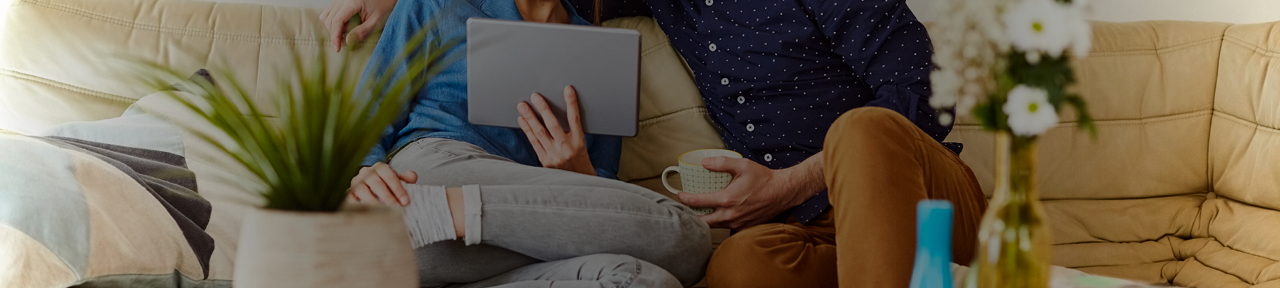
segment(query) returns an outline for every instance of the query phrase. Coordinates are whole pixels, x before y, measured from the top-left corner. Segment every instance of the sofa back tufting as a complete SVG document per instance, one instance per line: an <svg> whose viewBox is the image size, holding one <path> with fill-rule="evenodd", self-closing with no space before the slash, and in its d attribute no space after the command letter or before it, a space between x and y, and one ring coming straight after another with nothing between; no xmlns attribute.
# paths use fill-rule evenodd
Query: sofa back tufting
<svg viewBox="0 0 1280 288"><path fill-rule="evenodd" d="M1080 92L1087 100L1099 127L1097 140L1074 128L1074 113L1063 113L1062 123L1042 137L1037 173L1041 195L1050 216L1055 245L1053 263L1091 273L1188 287L1272 287L1280 283L1280 183L1280 69L1280 23L1233 25L1221 23L1161 21L1126 23L1094 23L1094 48L1088 58L1075 61ZM967 146L962 158L973 168L988 195L993 190L993 134L982 131L973 119L961 118L949 140L965 142Z"/></svg>

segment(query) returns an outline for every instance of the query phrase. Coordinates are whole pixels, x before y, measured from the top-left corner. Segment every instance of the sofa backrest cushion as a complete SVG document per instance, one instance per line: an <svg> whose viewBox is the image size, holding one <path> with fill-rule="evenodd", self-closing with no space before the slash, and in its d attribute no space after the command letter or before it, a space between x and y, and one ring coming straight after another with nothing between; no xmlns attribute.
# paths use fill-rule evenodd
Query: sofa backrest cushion
<svg viewBox="0 0 1280 288"><path fill-rule="evenodd" d="M1224 38L1211 136L1209 155L1214 191L1223 197L1271 209L1280 210L1280 22L1234 26L1227 30Z"/></svg>
<svg viewBox="0 0 1280 288"><path fill-rule="evenodd" d="M1069 107L1061 112L1061 123L1040 138L1037 180L1052 229L1054 248L1053 263L1091 273L1168 284L1208 240L1201 207L1210 188L1209 137L1217 85L1222 36L1230 25L1219 23L1157 21L1125 23L1093 22L1094 44L1089 57L1074 61L1078 83L1075 91L1085 97L1098 126L1098 139L1075 127L1075 114ZM966 150L960 155L973 170L988 195L994 187L993 134L981 130L971 118L961 118L948 140L965 142Z"/></svg>
<svg viewBox="0 0 1280 288"><path fill-rule="evenodd" d="M1210 114L1213 106L1221 34L1229 25L1216 23L1160 21L1124 23L1094 22L1094 46L1089 57L1074 62L1078 80L1077 91L1086 99L1099 128L1097 140L1075 127L1074 110L1063 108L1060 124L1041 137L1038 173L1041 194L1043 199L1119 199L1163 196L1209 191L1207 156ZM947 141L965 142L967 149L960 155L974 171L989 196L994 186L994 134L982 130L972 117L961 117Z"/></svg>
<svg viewBox="0 0 1280 288"><path fill-rule="evenodd" d="M619 178L624 181L635 182L652 190L665 192L657 178L666 167L675 165L680 154L691 150L711 148L723 148L724 144L711 124L701 95L693 80L692 73L671 45L669 39L652 18L644 17L629 17L605 21L602 26L633 29L641 32L641 67L639 107L639 129L636 137L624 138L622 151Z"/></svg>
<svg viewBox="0 0 1280 288"><path fill-rule="evenodd" d="M326 53L332 59L339 59L327 40L316 10L237 3L220 3L188 1L13 0L0 34L0 128L33 135L55 125L71 121L93 121L120 116L126 107L138 99L155 91L153 87L139 81L138 60L152 61L179 71L192 73L201 68L232 73L262 103L269 103L267 96L279 90L276 72L292 68L292 55L297 52L301 59L310 60L318 53ZM350 67L345 76L350 80L358 79L372 49L359 49L351 53ZM342 61L329 61L330 70L335 72ZM304 65L313 65L311 61L304 61Z"/></svg>
<svg viewBox="0 0 1280 288"><path fill-rule="evenodd" d="M1205 202L1201 215L1199 236L1211 239L1182 270L1183 280L1206 282L1211 279L1227 284L1260 285L1255 287L1280 284L1280 228L1280 189L1280 22L1233 26L1225 31L1220 66L1208 154L1214 194Z"/></svg>

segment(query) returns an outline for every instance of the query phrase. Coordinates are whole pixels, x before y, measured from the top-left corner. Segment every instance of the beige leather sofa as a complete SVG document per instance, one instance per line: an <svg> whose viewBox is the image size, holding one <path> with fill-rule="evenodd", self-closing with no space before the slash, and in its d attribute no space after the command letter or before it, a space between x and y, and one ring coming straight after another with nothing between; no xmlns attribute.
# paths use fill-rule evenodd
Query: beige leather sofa
<svg viewBox="0 0 1280 288"><path fill-rule="evenodd" d="M1039 178L1055 235L1054 263L1096 274L1194 287L1280 287L1280 140L1280 24L1231 25L1215 23L1143 22L1139 23L1097 23L1092 57L1079 62L1080 92L1087 97L1100 127L1097 141L1073 129L1071 113L1042 139ZM180 125L191 170L196 172L200 193L215 204L209 231L218 243L207 275L182 274L192 279L230 279L242 212L261 201L237 184L248 175L191 134L213 128L182 113L169 102L138 98L155 93L139 83L127 63L135 58L157 61L185 72L202 68L231 70L266 102L274 88L275 69L288 66L289 54L331 53L314 9L172 0L13 0L0 33L0 132L33 134L63 122L99 120L118 116L131 104ZM625 141L620 178L663 192L657 176L681 151L722 146L706 116L688 71L650 19L619 19L606 24L643 31L641 135ZM967 143L963 158L972 167L988 194L993 188L993 137L963 117L949 139ZM70 283L113 273L173 273L173 267L120 267L116 265L55 283ZM367 60L368 46L350 55L355 68ZM360 68L345 72L349 79L359 78Z"/></svg>
<svg viewBox="0 0 1280 288"><path fill-rule="evenodd" d="M1073 113L1063 113L1062 124L1042 137L1037 175L1054 234L1053 263L1095 274L1192 287L1280 287L1280 176L1280 23L1240 25L1185 22L1143 22L1135 23L1095 23L1094 47L1089 58L1077 62L1078 91L1086 97L1099 127L1098 140L1091 140L1087 133L1075 130ZM993 186L993 139L969 119L963 119L948 139L967 143L962 158L971 166L988 194Z"/></svg>

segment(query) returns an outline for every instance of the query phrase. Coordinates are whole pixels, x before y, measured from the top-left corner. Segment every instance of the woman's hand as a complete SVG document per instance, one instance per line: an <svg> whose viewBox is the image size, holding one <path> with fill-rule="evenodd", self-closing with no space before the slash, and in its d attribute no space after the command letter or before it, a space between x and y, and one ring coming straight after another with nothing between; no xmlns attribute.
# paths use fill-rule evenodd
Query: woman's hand
<svg viewBox="0 0 1280 288"><path fill-rule="evenodd" d="M522 102L517 105L517 109L521 117L517 119L519 125L532 145L543 167L565 170L595 176L595 170L590 161L586 147L579 109L578 97L572 86L566 86L564 93L569 129L567 134L561 126L558 120L543 97L537 93L532 94L529 102ZM541 119L534 112L535 108Z"/></svg>
<svg viewBox="0 0 1280 288"><path fill-rule="evenodd" d="M320 15L320 19L328 30L331 38L331 43L336 47L336 51L340 51L343 44L351 45L363 40L372 32L382 29L396 4L397 0L334 0ZM349 34L343 35L346 30L348 21L358 13L362 23L351 30Z"/></svg>
<svg viewBox="0 0 1280 288"><path fill-rule="evenodd" d="M380 162L372 166L362 167L359 172L351 181L351 187L347 190L350 201L366 204L383 204L387 206L404 206L409 204L409 197L401 181L409 183L416 183L418 176L415 172L411 171L403 173L397 173L390 165Z"/></svg>

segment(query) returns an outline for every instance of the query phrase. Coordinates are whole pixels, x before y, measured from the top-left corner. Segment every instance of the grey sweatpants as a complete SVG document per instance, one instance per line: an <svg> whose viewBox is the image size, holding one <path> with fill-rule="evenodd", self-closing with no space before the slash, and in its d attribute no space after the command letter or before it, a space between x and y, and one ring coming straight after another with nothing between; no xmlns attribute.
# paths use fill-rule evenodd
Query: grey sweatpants
<svg viewBox="0 0 1280 288"><path fill-rule="evenodd" d="M397 172L415 171L419 177L417 184L456 187L479 184L480 220L467 222L466 236L479 235L479 245L466 245L460 240L438 242L416 249L420 276L423 286L467 283L459 287L484 287L507 284L517 287L668 287L694 284L702 278L712 250L708 226L687 207L656 192L624 182L560 170L528 166L486 152L477 146L449 139L424 138L407 145L394 155L390 164ZM470 201L464 204L470 209L476 204Z"/></svg>

